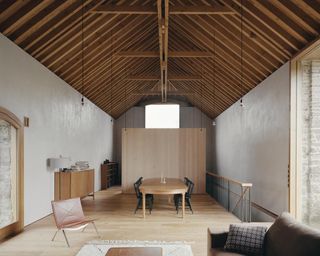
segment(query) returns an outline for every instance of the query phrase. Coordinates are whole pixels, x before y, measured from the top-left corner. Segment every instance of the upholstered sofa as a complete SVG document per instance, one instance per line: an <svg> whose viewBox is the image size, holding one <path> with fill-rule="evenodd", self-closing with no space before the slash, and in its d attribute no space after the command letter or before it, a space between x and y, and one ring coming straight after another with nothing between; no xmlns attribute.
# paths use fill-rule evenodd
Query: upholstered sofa
<svg viewBox="0 0 320 256"><path fill-rule="evenodd" d="M274 223L251 223L247 225L259 225L269 227L264 239L263 250L263 255L268 256L320 256L320 231L311 228L298 222L287 213L283 213ZM216 230L213 228L208 228L208 256L231 256L244 255L242 254L225 251L224 248L228 235L228 231Z"/></svg>

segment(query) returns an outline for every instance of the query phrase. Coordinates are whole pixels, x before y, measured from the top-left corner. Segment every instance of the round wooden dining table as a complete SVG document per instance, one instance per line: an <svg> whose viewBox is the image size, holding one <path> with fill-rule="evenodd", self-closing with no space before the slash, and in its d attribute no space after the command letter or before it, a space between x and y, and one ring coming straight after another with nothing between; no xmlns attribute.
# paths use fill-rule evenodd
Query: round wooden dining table
<svg viewBox="0 0 320 256"><path fill-rule="evenodd" d="M161 182L161 178L154 178L150 179L147 179L143 180L141 186L140 185L140 190L143 195L143 207L142 205L143 218L145 218L146 202L146 194L167 195L181 194L182 196L182 218L184 218L185 214L185 192L186 194L188 188L187 187L183 181L183 180L175 178L166 178L164 183Z"/></svg>

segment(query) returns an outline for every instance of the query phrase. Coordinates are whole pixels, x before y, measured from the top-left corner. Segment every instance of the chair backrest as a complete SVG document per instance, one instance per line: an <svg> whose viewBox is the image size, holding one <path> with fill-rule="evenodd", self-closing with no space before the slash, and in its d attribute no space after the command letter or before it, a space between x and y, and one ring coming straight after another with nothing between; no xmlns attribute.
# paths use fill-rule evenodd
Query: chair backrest
<svg viewBox="0 0 320 256"><path fill-rule="evenodd" d="M188 177L184 177L184 182L187 187L188 185L188 184L190 180L189 181Z"/></svg>
<svg viewBox="0 0 320 256"><path fill-rule="evenodd" d="M188 178L188 188L187 193L186 193L189 198L191 198L191 196L193 192L194 187L194 183L190 180Z"/></svg>
<svg viewBox="0 0 320 256"><path fill-rule="evenodd" d="M142 181L143 177L141 177L135 182L138 183L142 183Z"/></svg>
<svg viewBox="0 0 320 256"><path fill-rule="evenodd" d="M56 225L59 230L65 226L85 220L85 218L82 207L81 203L80 198L74 198L70 199L57 201L52 201L52 208Z"/></svg>
<svg viewBox="0 0 320 256"><path fill-rule="evenodd" d="M138 179L134 184L134 188L136 195L137 199L138 198L142 196L142 193L140 191L141 180L140 183Z"/></svg>

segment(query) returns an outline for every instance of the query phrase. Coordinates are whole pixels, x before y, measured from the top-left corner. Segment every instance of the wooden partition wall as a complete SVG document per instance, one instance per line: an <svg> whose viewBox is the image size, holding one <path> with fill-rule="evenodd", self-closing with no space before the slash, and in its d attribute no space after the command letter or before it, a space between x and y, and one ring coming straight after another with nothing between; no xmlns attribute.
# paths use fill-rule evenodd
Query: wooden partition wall
<svg viewBox="0 0 320 256"><path fill-rule="evenodd" d="M182 178L186 176L195 182L194 193L205 193L205 171L206 129L202 128L164 129L127 128L122 130L122 183L123 191L127 193L133 192L133 184L141 175L144 179L159 177L159 182L162 172L165 177L174 178Z"/></svg>

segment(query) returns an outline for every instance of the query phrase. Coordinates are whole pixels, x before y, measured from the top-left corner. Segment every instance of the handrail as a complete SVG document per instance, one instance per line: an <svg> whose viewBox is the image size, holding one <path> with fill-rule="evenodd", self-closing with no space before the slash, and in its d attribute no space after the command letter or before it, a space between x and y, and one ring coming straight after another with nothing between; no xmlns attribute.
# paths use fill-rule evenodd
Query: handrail
<svg viewBox="0 0 320 256"><path fill-rule="evenodd" d="M245 183L232 179L222 176L219 175L208 171L206 173L209 175L231 182L239 185L243 187L252 187L252 183Z"/></svg>
<svg viewBox="0 0 320 256"><path fill-rule="evenodd" d="M233 194L239 197L239 199L231 212L234 213L235 209L244 201L246 201L245 195L248 190L252 188L252 183L246 183L242 182L222 176L219 175L209 171L206 171L206 174L215 178L217 178L224 181L228 183L228 187L223 187L225 186L218 184L214 184L217 186L226 191L227 191L228 195ZM250 190L249 192L249 206L250 204L249 211L249 215L251 215L251 207L252 207L258 210L272 218L277 218L278 216L277 214L273 212L254 202L251 202L250 195ZM237 185L242 187L242 192L241 190L240 194L234 192L230 190L230 183ZM229 207L229 201L228 203L228 209ZM251 216L249 216L250 220Z"/></svg>
<svg viewBox="0 0 320 256"><path fill-rule="evenodd" d="M265 208L260 205L259 205L256 203L252 202L251 205L253 207L257 209L258 210L259 210L272 218L276 219L277 217L278 219L278 215L271 211Z"/></svg>
<svg viewBox="0 0 320 256"><path fill-rule="evenodd" d="M243 221L251 221L251 193L252 183L246 183L224 177L208 171L206 172L208 181L207 186L207 192L226 208L230 212L236 215ZM234 186L240 189L239 194L235 192L232 188ZM232 199L231 194L237 195L238 199ZM224 191L227 193L223 195Z"/></svg>

